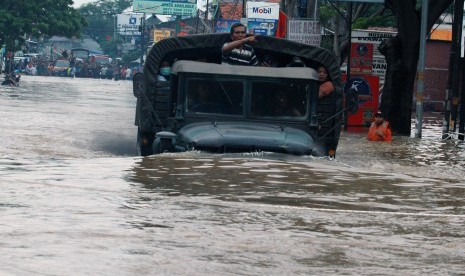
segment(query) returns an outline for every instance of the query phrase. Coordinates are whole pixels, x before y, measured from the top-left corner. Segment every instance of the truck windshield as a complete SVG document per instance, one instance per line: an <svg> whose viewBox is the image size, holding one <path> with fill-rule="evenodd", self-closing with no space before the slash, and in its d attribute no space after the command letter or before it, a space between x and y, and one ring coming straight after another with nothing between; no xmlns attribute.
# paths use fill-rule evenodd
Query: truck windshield
<svg viewBox="0 0 465 276"><path fill-rule="evenodd" d="M240 80L221 79L209 80L192 78L188 80L186 89L187 93L185 108L186 106L186 112L195 113L210 113L230 115L243 115L244 111L243 109L244 83Z"/></svg>
<svg viewBox="0 0 465 276"><path fill-rule="evenodd" d="M264 117L287 117L292 118L296 117L301 118L306 117L307 113L307 105L308 99L306 85L305 83L301 82L284 81L276 82L253 81L252 84L250 112L251 116Z"/></svg>

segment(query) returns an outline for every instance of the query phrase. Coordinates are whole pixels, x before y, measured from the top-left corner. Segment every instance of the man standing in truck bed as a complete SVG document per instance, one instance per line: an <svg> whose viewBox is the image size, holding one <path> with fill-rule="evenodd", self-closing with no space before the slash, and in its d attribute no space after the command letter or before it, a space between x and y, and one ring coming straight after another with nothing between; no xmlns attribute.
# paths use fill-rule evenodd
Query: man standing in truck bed
<svg viewBox="0 0 465 276"><path fill-rule="evenodd" d="M231 26L230 32L231 38L231 42L225 43L222 48L222 64L238 65L257 66L258 64L258 60L252 47L246 44L248 42L255 42L255 36L247 36L246 31L246 27L240 23L236 23Z"/></svg>

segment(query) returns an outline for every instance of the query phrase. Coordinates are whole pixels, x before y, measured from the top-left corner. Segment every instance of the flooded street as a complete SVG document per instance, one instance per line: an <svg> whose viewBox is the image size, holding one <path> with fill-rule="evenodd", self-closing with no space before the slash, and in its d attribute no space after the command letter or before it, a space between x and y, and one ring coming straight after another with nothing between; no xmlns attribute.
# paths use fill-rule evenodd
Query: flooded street
<svg viewBox="0 0 465 276"><path fill-rule="evenodd" d="M395 137L392 143L368 143L365 138L366 132L344 132L341 137L336 160L263 153L216 155L198 152L165 154L143 158L136 156L135 100L130 81L23 76L19 87L0 87L0 235L0 275L389 275L462 275L465 261L465 142L441 139L442 115L426 114L422 139Z"/></svg>

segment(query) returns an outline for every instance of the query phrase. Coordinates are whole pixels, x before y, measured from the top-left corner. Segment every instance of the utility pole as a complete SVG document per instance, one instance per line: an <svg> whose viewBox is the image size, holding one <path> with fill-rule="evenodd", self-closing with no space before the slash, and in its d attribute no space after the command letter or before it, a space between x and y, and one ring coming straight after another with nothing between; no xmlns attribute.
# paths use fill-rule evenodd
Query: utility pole
<svg viewBox="0 0 465 276"><path fill-rule="evenodd" d="M346 84L350 82L351 72L350 74L351 54L351 41L352 31L351 33L352 25L352 2L347 3L348 11L348 50L347 59L346 80ZM347 109L344 113L344 130L348 130L348 112Z"/></svg>
<svg viewBox="0 0 465 276"><path fill-rule="evenodd" d="M463 52L464 56L462 59L462 81L461 88L462 88L461 95L461 101L459 118L459 132L458 139L460 140L464 140L465 136L465 80L465 62L463 62L465 58L465 46ZM459 39L458 40L458 45L457 49L459 53L462 50L460 46L461 46L461 41L463 37L462 33L463 23L462 19L464 14L463 8L464 6L464 2L462 1L458 1L458 10L456 11L456 15L454 16L454 20L456 20L460 22L457 27L460 31Z"/></svg>
<svg viewBox="0 0 465 276"><path fill-rule="evenodd" d="M144 62L144 52L146 51L145 48L145 13L144 13L142 18L141 19L141 24L140 31L141 35L140 39L141 49L140 60L140 64L143 64Z"/></svg>
<svg viewBox="0 0 465 276"><path fill-rule="evenodd" d="M463 10L463 1L457 0L459 1L455 1L454 10L454 20L452 30L452 35L451 48L449 58L449 71L446 92L445 109L443 125L443 133L442 138L446 139L450 138L449 132L456 130L456 125L458 101L458 80L459 58L461 33ZM460 13L462 16L458 17Z"/></svg>
<svg viewBox="0 0 465 276"><path fill-rule="evenodd" d="M208 19L208 15L209 7L208 9L209 4L209 0L207 0L206 5L204 19L204 24L203 24L204 26L203 33L205 33L206 25Z"/></svg>
<svg viewBox="0 0 465 276"><path fill-rule="evenodd" d="M454 13L453 32L456 32L455 39L456 39L455 43L455 49L456 57L453 64L453 72L454 72L452 80L453 103L451 115L454 122L453 129L454 133L457 129L457 121L459 117L458 112L458 108L459 100L458 102L459 94L459 77L460 53L461 45L462 23L463 18L461 15L459 18L459 14L463 14L463 7L464 5L463 0L455 0Z"/></svg>
<svg viewBox="0 0 465 276"><path fill-rule="evenodd" d="M425 61L426 39L426 35L428 12L428 0L423 0L422 3L421 24L420 35L420 45L419 62L417 76L417 84L416 107L416 123L415 138L421 138L422 134L423 105L424 78L425 68Z"/></svg>

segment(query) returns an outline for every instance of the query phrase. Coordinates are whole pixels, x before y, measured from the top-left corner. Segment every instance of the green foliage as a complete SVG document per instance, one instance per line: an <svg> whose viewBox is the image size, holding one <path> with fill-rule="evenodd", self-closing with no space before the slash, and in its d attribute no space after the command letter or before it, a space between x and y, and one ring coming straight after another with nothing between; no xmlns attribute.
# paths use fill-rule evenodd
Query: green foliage
<svg viewBox="0 0 465 276"><path fill-rule="evenodd" d="M133 50L122 56L122 60L124 64L128 64L133 61L139 58L140 56L140 51L138 50Z"/></svg>
<svg viewBox="0 0 465 276"><path fill-rule="evenodd" d="M0 44L6 44L7 49L16 50L20 48L29 37L62 36L68 37L79 36L82 27L86 25L84 18L72 7L72 0L2 0L0 7Z"/></svg>
<svg viewBox="0 0 465 276"><path fill-rule="evenodd" d="M341 17L341 15L329 4L325 2L323 2L320 7L320 25L325 28L329 29L333 29L332 24L333 24L333 20Z"/></svg>
<svg viewBox="0 0 465 276"><path fill-rule="evenodd" d="M105 53L111 56L116 56L117 51L115 38L114 37L114 29L115 15L120 14L132 5L132 0L102 0L90 3L83 6L79 9L80 14L85 18L89 25L84 30L85 34L97 42Z"/></svg>
<svg viewBox="0 0 465 276"><path fill-rule="evenodd" d="M396 27L396 21L394 16L392 15L385 15L387 16L382 15L384 16L364 17L360 18L353 22L352 28L355 29L366 29L370 27Z"/></svg>

